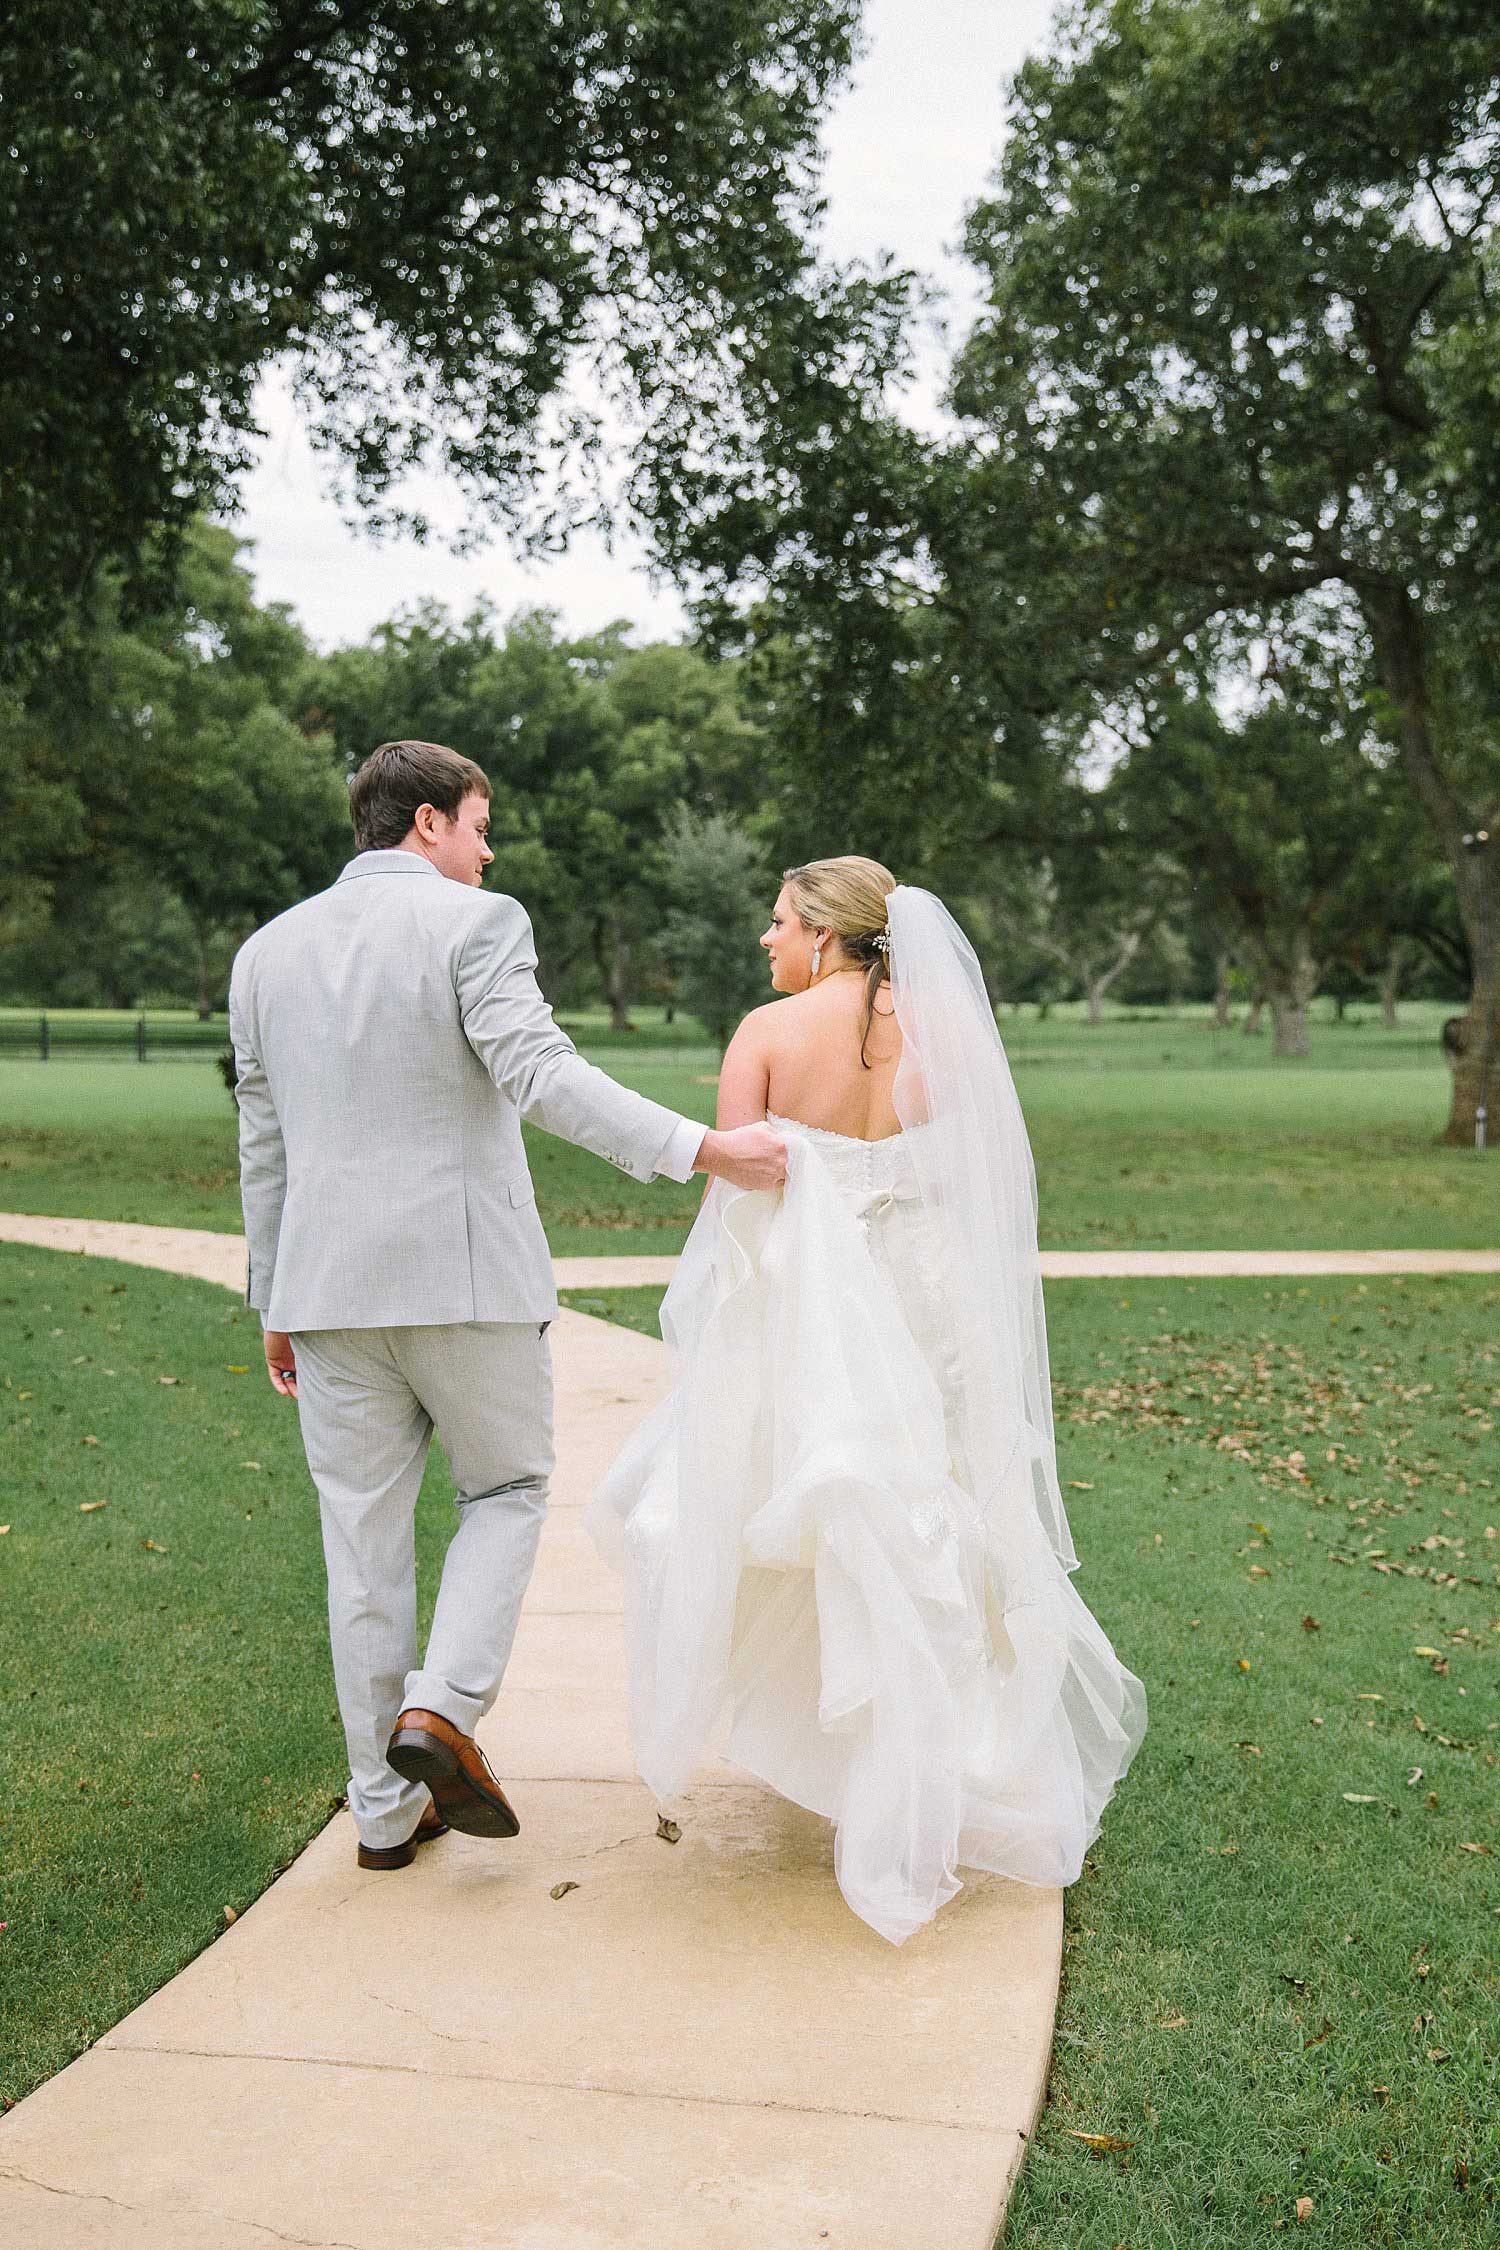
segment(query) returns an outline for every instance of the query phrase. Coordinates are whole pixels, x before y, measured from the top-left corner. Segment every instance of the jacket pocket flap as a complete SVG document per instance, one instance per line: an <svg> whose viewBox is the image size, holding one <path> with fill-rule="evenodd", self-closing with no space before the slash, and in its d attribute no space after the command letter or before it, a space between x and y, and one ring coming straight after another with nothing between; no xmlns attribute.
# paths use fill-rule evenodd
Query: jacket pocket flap
<svg viewBox="0 0 1500 2250"><path fill-rule="evenodd" d="M508 1183L506 1191L510 1204L515 1208L534 1202L535 1198L534 1184L529 1176Z"/></svg>

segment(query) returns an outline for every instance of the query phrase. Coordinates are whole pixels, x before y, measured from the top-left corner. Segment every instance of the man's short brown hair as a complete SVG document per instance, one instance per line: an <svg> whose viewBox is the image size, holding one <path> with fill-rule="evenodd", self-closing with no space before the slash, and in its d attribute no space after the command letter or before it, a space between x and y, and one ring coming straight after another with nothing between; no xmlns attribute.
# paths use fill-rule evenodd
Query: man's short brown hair
<svg viewBox="0 0 1500 2250"><path fill-rule="evenodd" d="M445 746L414 740L383 743L361 764L350 783L350 806L357 850L389 849L400 845L413 828L417 807L426 803L450 817L456 815L464 799L472 793L490 798L490 781L480 766Z"/></svg>

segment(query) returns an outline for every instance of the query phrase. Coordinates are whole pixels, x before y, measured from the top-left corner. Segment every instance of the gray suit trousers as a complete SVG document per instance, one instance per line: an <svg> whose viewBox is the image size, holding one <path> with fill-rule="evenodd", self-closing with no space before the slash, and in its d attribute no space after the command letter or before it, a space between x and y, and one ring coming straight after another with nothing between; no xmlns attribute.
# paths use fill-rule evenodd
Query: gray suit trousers
<svg viewBox="0 0 1500 2250"><path fill-rule="evenodd" d="M384 1756L396 1716L405 1706L435 1710L469 1735L498 1693L537 1548L553 1466L551 1352L543 1324L506 1322L303 1331L294 1336L303 1441L320 1500L335 1681L351 1767L349 1799L362 1842L382 1848L405 1840L425 1807L426 1790L397 1776ZM459 1522L446 1552L425 1659L417 1652L414 1511L434 1427L453 1471Z"/></svg>

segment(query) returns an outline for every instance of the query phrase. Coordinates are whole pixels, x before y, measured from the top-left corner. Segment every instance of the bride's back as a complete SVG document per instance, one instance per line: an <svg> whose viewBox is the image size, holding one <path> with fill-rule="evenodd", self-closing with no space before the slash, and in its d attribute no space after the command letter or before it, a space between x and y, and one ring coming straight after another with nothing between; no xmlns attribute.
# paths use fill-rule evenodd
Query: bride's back
<svg viewBox="0 0 1500 2250"><path fill-rule="evenodd" d="M873 860L847 855L786 871L760 946L767 953L772 983L785 997L754 1010L744 1019L724 1055L719 1084L718 1125L722 1130L773 1115L865 1142L886 1139L902 1130L891 1099L902 1046L890 984L883 975L887 898L896 885L889 871Z"/></svg>
<svg viewBox="0 0 1500 2250"><path fill-rule="evenodd" d="M867 982L864 972L852 969L830 976L805 992L792 994L759 1012L765 1024L766 1104L768 1111L826 1130L865 1140L881 1139L902 1129L891 1098L903 1040L893 1013L889 982L879 984L861 1058L861 1036L865 1026Z"/></svg>

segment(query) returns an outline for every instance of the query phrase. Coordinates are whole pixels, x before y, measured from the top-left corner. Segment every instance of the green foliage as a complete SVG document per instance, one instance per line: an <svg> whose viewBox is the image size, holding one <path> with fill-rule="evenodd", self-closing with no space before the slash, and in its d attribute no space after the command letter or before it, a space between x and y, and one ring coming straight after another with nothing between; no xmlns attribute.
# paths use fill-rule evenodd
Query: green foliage
<svg viewBox="0 0 1500 2250"><path fill-rule="evenodd" d="M947 586L977 671L1050 704L1126 691L1196 648L1226 616L1251 630L1290 608L1304 625L1361 644L1369 706L1400 759L1451 869L1476 981L1449 1133L1467 1139L1500 1023L1500 855L1485 845L1500 809L1495 652L1500 643L1500 445L1489 395L1497 343L1491 270L1500 200L1500 38L1480 0L1431 0L1416 12L1387 0L1288 0L1252 9L1097 0L1072 18L1055 52L1032 59L1015 79L1009 136L994 192L972 213L967 242L988 283L989 305L961 354L952 395L969 428L955 465L966 530L953 546ZM1484 706L1485 728L1456 719L1455 702Z"/></svg>
<svg viewBox="0 0 1500 2250"><path fill-rule="evenodd" d="M665 927L665 945L684 1004L704 1023L722 1052L744 1014L766 998L766 970L756 942L769 918L770 889L763 859L743 830L724 814L698 815L680 806L665 826L661 858L663 887L671 903Z"/></svg>
<svg viewBox="0 0 1500 2250"><path fill-rule="evenodd" d="M534 919L545 988L563 998L603 989L619 1027L642 992L667 988L659 925L665 906L658 849L675 809L741 814L757 803L762 735L744 709L738 670L688 644L631 644L623 624L584 639L566 640L548 610L522 611L502 629L484 608L457 623L435 605L424 605L381 627L368 646L343 650L310 666L302 681L304 724L330 727L342 759L352 768L378 741L408 735L445 742L482 765L494 785L491 835L497 858L491 882L522 897Z"/></svg>
<svg viewBox="0 0 1500 2250"><path fill-rule="evenodd" d="M126 622L115 586L103 582L72 634L67 660L0 709L0 875L19 877L28 910L12 932L23 951L3 972L16 990L26 960L39 973L47 948L68 956L57 977L65 991L98 946L103 919L124 917L125 929L171 927L171 900L191 933L190 958L179 966L174 989L196 986L205 1009L218 996L233 946L259 922L332 878L348 849L347 799L326 735L304 733L288 711L308 654L305 641L282 609L257 607L230 533L199 525L191 532L173 600ZM144 957L129 943L90 996L135 1001L160 975L149 942ZM133 954L139 983L126 993L120 981Z"/></svg>
<svg viewBox="0 0 1500 2250"><path fill-rule="evenodd" d="M228 12L212 0L19 0L0 34L10 159L0 175L0 231L9 246L7 364L0 386L0 460L9 502L0 564L0 672L45 648L100 559L119 558L149 581L197 509L221 502L254 433L253 384L272 360L290 359L318 438L337 459L354 503L390 518L401 474L428 457L463 479L481 505L521 521L544 465L554 470L552 505L533 526L548 537L587 506L602 417L568 402L579 365L642 421L641 474L676 433L746 419L739 367L770 357L795 379L801 360L777 345L809 291L814 157L821 109L849 63L856 12L851 0L716 0L715 6L564 0L542 12L485 0L246 0ZM654 476L657 507L670 507L670 476Z"/></svg>
<svg viewBox="0 0 1500 2250"><path fill-rule="evenodd" d="M1337 966L1350 971L1374 963L1417 914L1416 895L1430 879L1435 855L1429 843L1424 863L1412 834L1414 809L1399 772L1371 756L1358 713L1304 677L1230 719L1203 693L1160 698L1116 785L1138 834L1174 854L1195 894L1220 914L1234 951L1274 1007L1283 1052L1306 1051L1302 1020L1307 1002Z"/></svg>
<svg viewBox="0 0 1500 2250"><path fill-rule="evenodd" d="M1181 903L1187 887L1182 872L1149 829L1131 819L1128 801L1117 781L1087 787L1076 772L1053 770L1023 797L991 786L964 840L945 854L939 868L940 888L950 890L973 926L994 1001L1085 996L1092 1021L1098 1021L1106 997Z"/></svg>

